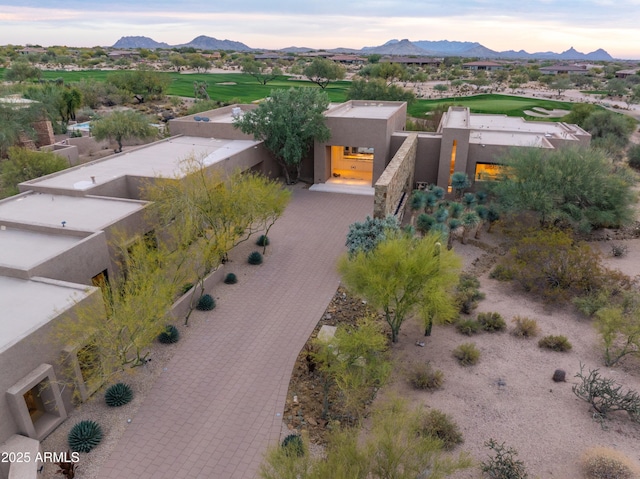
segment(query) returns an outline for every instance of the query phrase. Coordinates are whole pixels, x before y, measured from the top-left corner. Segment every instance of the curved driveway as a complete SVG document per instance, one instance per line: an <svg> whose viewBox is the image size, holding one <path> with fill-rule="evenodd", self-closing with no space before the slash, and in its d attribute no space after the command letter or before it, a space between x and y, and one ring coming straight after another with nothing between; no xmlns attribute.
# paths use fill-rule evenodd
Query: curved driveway
<svg viewBox="0 0 640 479"><path fill-rule="evenodd" d="M296 186L291 203L269 233L272 241L263 265L249 268L236 286L219 285L224 289L215 311L208 313L210 319L193 326L194 331L180 342L175 354L146 397L135 417L100 471L100 479L145 478L234 479L255 477L268 445L279 440L283 410L289 380L296 357L317 323L336 290L339 280L335 265L338 257L345 249L344 244L348 225L373 213L373 197L313 192Z"/></svg>

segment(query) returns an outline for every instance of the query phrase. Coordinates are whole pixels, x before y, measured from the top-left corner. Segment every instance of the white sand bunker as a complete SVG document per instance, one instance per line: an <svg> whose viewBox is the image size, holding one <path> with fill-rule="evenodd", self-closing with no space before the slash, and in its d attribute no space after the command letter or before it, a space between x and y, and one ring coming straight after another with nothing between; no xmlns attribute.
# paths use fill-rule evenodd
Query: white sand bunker
<svg viewBox="0 0 640 479"><path fill-rule="evenodd" d="M237 85L237 83L235 82L219 82L221 83L216 83L216 85Z"/></svg>
<svg viewBox="0 0 640 479"><path fill-rule="evenodd" d="M535 107L531 110L525 110L524 113L530 116L537 117L559 118L569 113L569 110L557 109L550 110L540 107Z"/></svg>

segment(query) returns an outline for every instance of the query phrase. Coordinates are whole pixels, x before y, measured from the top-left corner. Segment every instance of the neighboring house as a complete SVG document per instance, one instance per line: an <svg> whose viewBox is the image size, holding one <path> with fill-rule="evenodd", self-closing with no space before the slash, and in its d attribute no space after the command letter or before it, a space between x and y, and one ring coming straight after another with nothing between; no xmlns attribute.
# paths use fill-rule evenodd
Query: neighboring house
<svg viewBox="0 0 640 479"><path fill-rule="evenodd" d="M617 78L624 79L634 75L638 74L640 70L634 69L629 69L625 70L620 70L615 72L615 77Z"/></svg>
<svg viewBox="0 0 640 479"><path fill-rule="evenodd" d="M488 61L477 61L473 62L470 62L462 64L463 69L466 69L474 71L493 71L502 70L506 67L504 65L499 63Z"/></svg>
<svg viewBox="0 0 640 479"><path fill-rule="evenodd" d="M575 74L584 75L590 73L586 65L554 65L552 66L542 67L538 70L544 74L554 75L567 74Z"/></svg>
<svg viewBox="0 0 640 479"><path fill-rule="evenodd" d="M263 144L233 127L233 119L257 105L236 105L170 120L171 138L20 184L21 194L0 201L0 331L0 450L17 450L25 436L39 442L64 421L75 389L84 401L99 385L87 384L82 365L76 360L71 369L62 370L57 363L63 349L73 352L84 346L58 343L50 336L57 323L75 315L83 303L103 300L97 285L120 274L112 245L116 236L131 240L154 232L143 214L148 203L143 196L142 185L161 176L180 178L180 162L190 156L202 160L204 167L230 172L240 169L278 174L279 167ZM443 117L437 132L405 132L406 102L351 101L330 106L325 115L332 139L316 143L300 169L303 177L319 189L337 180L350 181L369 193L374 185L374 210L378 216L400 211L401 201L419 183L433 183L448 188L452 172L463 171L476 181L489 180L499 167L497 158L512 147L554 149L566 145L589 144L590 135L576 125L547 122L530 122L501 115L471 114L467 108L452 106ZM60 388L60 381L74 380L75 388ZM0 477L7 477L7 465L0 465Z"/></svg>
<svg viewBox="0 0 640 479"><path fill-rule="evenodd" d="M442 64L444 60L443 58L423 57L414 57L391 56L387 57L380 58L380 62L396 63L401 64L408 66L429 66L438 67Z"/></svg>
<svg viewBox="0 0 640 479"><path fill-rule="evenodd" d="M335 55L327 58L333 61L345 64L363 64L367 62L366 58L355 55Z"/></svg>

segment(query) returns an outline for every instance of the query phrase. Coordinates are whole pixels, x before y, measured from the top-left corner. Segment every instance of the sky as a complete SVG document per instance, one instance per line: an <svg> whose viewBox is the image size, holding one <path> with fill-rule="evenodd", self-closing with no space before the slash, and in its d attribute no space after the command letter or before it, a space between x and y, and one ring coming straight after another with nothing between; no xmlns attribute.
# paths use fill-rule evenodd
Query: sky
<svg viewBox="0 0 640 479"><path fill-rule="evenodd" d="M144 36L173 45L186 43L200 35L242 42L253 48L277 49L293 46L321 49L343 47L358 49L382 44L391 39L468 41L477 42L493 50L525 50L530 53L545 51L561 52L570 48L586 53L602 48L615 58L640 59L640 0L368 0L108 0L0 0L0 44L53 46L60 45L80 47L111 46L122 36Z"/></svg>

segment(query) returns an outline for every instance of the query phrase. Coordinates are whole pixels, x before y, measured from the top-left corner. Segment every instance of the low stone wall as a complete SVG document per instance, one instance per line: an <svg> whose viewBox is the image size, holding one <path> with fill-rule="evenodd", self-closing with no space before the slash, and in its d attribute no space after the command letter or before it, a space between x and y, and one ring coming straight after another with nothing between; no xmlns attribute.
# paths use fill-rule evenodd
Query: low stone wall
<svg viewBox="0 0 640 479"><path fill-rule="evenodd" d="M399 220L402 220L403 209L401 205L413 188L413 184L418 140L418 133L411 133L407 137L394 156L378 180L375 185L374 212L374 217L379 218L383 218L389 215L397 215Z"/></svg>
<svg viewBox="0 0 640 479"><path fill-rule="evenodd" d="M176 322L180 320L184 321L184 319L188 313L191 306L191 301L196 301L200 298L196 293L195 298L192 292L193 287L177 300L173 305L171 309L171 314ZM206 277L204 281L204 290L209 291L218 283L222 282L225 276L225 264L220 264L216 270L215 270Z"/></svg>

